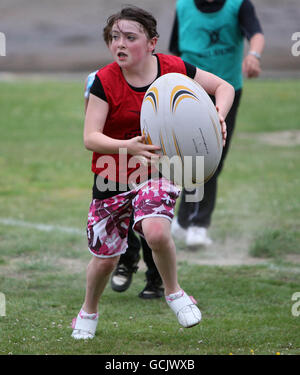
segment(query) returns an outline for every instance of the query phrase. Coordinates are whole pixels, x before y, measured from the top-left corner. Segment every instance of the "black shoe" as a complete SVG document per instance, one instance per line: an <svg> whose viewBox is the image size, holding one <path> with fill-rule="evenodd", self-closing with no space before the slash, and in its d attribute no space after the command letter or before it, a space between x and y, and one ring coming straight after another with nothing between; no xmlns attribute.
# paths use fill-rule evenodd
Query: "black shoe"
<svg viewBox="0 0 300 375"><path fill-rule="evenodd" d="M143 299L151 299L160 298L164 296L164 289L163 284L161 280L157 280L151 281L153 280L148 280L146 285L144 289L140 292L138 296Z"/></svg>
<svg viewBox="0 0 300 375"><path fill-rule="evenodd" d="M118 292L122 292L126 291L129 287L131 283L132 279L132 274L136 272L138 268L137 264L138 264L140 258L138 258L138 260L130 267L128 267L124 264L118 264L111 277L111 286L113 290Z"/></svg>

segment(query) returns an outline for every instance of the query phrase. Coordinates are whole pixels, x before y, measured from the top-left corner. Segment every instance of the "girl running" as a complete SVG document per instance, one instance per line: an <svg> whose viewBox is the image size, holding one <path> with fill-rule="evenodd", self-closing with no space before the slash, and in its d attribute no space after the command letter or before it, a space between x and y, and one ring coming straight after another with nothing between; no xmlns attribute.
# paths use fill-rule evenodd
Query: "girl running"
<svg viewBox="0 0 300 375"><path fill-rule="evenodd" d="M76 339L94 338L98 321L98 307L99 301L111 274L118 262L120 255L126 251L128 230L131 214L135 215L133 229L145 238L153 253L153 258L163 281L166 301L183 327L192 327L201 321L201 313L194 300L185 293L179 284L177 277L175 244L171 236L171 222L174 215L174 207L180 191L172 182L162 177L155 179L147 179L134 188L128 186L128 177L136 168L125 169L118 150L126 150L128 162L134 157L144 157L148 163L159 158L159 146L145 144L145 139L140 133L140 109L145 92L152 82L160 76L172 72L185 74L194 79L211 95L215 95L224 142L226 137L226 125L224 120L232 104L234 93L232 86L220 78L186 63L179 57L154 53L158 38L155 19L151 14L137 7L127 7L108 18L103 34L114 61L97 72L91 88L84 129L84 143L86 148L93 152L92 169L94 174L93 199L90 206L87 227L88 245L93 258L88 263L85 300L77 317L74 321L72 337ZM116 173L107 173L107 163L110 159L115 161ZM103 184L114 188L103 191ZM123 185L127 185L126 192Z"/></svg>

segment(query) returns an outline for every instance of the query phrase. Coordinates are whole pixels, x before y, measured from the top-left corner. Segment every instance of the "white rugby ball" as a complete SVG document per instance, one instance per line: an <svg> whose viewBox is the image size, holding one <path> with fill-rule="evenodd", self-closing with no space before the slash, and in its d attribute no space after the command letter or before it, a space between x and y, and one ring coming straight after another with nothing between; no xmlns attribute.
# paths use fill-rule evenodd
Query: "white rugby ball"
<svg viewBox="0 0 300 375"><path fill-rule="evenodd" d="M142 103L140 121L141 133L145 135L147 143L160 146L163 156L159 167L163 175L181 186L188 187L192 185L202 184L209 180L215 172L221 159L222 149L222 139L221 128L217 111L212 101L206 92L197 82L182 74L176 73L168 73L155 80L146 92ZM167 173L171 168L171 174Z"/></svg>

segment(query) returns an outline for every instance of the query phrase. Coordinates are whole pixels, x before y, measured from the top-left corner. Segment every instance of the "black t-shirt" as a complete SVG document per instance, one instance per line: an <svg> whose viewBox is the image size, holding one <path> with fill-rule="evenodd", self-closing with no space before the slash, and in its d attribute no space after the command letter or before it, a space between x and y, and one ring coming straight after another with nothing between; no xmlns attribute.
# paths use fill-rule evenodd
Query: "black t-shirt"
<svg viewBox="0 0 300 375"><path fill-rule="evenodd" d="M241 5L239 11L238 15L239 23L241 30L242 34L250 41L251 37L257 33L261 33L263 32L259 21L256 14L255 9L253 5L250 0L244 0ZM212 13L220 10L224 5L226 0L214 0L213 2L209 2L205 0L194 0L196 6L201 12L208 13ZM178 19L176 13L173 25L172 32L170 40L169 49L172 53L176 55L180 55L179 49L178 36Z"/></svg>

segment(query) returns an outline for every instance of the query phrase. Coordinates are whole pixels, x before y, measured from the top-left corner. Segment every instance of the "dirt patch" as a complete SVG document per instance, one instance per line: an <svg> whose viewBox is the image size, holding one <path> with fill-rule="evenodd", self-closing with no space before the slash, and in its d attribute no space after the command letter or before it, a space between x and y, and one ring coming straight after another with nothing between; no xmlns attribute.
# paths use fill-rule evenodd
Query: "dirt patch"
<svg viewBox="0 0 300 375"><path fill-rule="evenodd" d="M34 271L41 272L47 272L47 267L50 272L62 272L66 274L73 274L78 273L85 272L89 260L84 259L66 258L51 258L43 257L39 259L24 256L20 256L13 259L7 258L9 257L4 257L4 264L0 265L1 274L5 275L5 277L12 278L20 280L30 280L30 267L32 266ZM28 271L25 269L28 268Z"/></svg>
<svg viewBox="0 0 300 375"><path fill-rule="evenodd" d="M289 147L300 146L300 130L287 130L285 131L266 132L262 133L248 133L244 132L238 134L238 137L244 139L251 139L269 145L274 146Z"/></svg>
<svg viewBox="0 0 300 375"><path fill-rule="evenodd" d="M248 253L248 242L244 240L227 239L223 242L214 241L212 245L205 247L200 247L191 249L186 247L181 243L176 243L177 251L177 262L186 262L189 264L221 266L250 265L260 264L268 262L268 259L251 257ZM145 263L141 260L139 264L139 270L146 270Z"/></svg>
<svg viewBox="0 0 300 375"><path fill-rule="evenodd" d="M281 131L275 132L261 133L257 135L257 139L262 142L269 145L276 146L296 146L300 145L300 130L291 130L287 131Z"/></svg>
<svg viewBox="0 0 300 375"><path fill-rule="evenodd" d="M177 261L185 261L191 264L206 265L228 266L239 265L251 265L264 263L268 260L261 258L255 258L248 255L248 250L241 245L232 240L228 240L222 244L218 243L214 243L207 247L200 247L196 250L192 250L188 248L177 252Z"/></svg>
<svg viewBox="0 0 300 375"><path fill-rule="evenodd" d="M223 242L214 241L213 244L207 247L200 247L196 249L191 249L184 247L182 243L177 244L177 263L185 262L191 265L229 266L253 265L262 264L271 264L273 259L251 257L248 253L248 242L239 240L228 239ZM27 257L18 257L14 259L4 259L5 263L0 266L1 273L6 277L21 280L31 280L30 272L22 271L19 269L34 263L34 259ZM57 272L62 272L65 274L70 274L85 273L89 259L73 258L56 258L51 260L51 273L57 266ZM300 264L300 255L296 254L290 254L285 257L285 261L298 265ZM146 272L146 266L142 258L139 263L139 272ZM44 258L40 261L45 262L47 258Z"/></svg>
<svg viewBox="0 0 300 375"><path fill-rule="evenodd" d="M59 258L61 259L57 259L57 263L63 271L65 273L71 274L78 273L86 272L86 268L88 263L88 260L82 259L78 259L70 258L72 259L66 258Z"/></svg>
<svg viewBox="0 0 300 375"><path fill-rule="evenodd" d="M30 280L30 275L24 272L20 272L20 265L24 264L25 260L25 258L21 257L16 257L18 258L11 259L8 257L3 257L5 263L0 266L0 275L5 275L5 278L11 278L19 280Z"/></svg>
<svg viewBox="0 0 300 375"><path fill-rule="evenodd" d="M300 254L288 254L286 257L286 261L296 264L300 264Z"/></svg>

